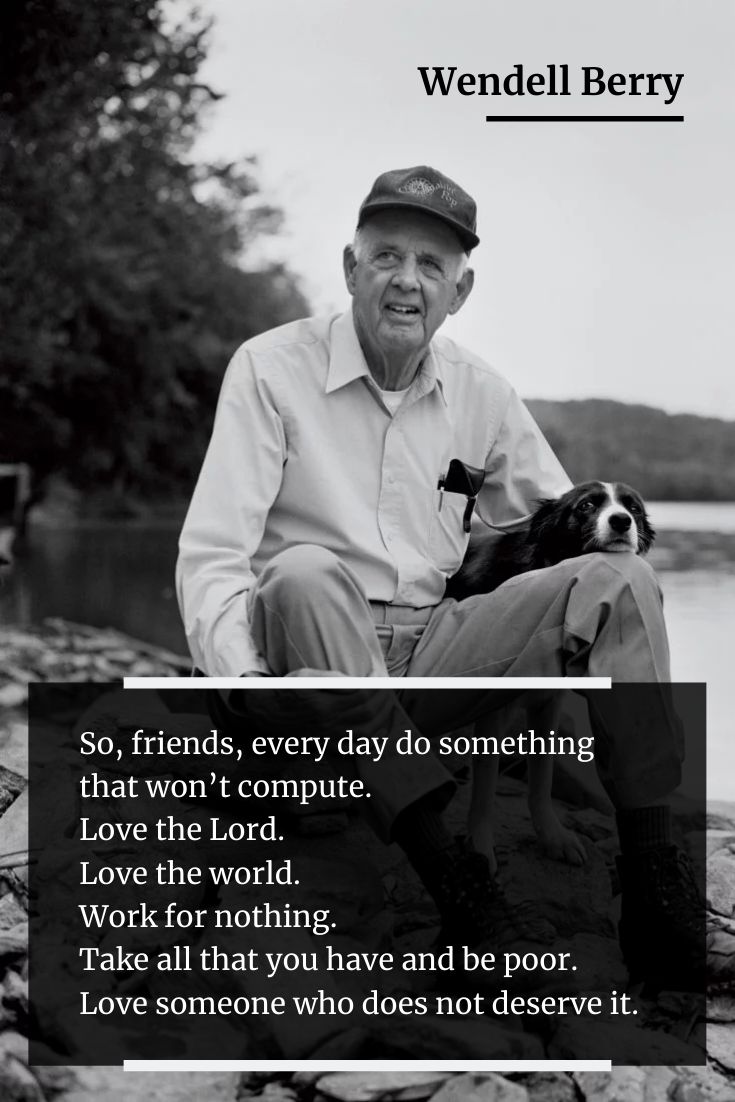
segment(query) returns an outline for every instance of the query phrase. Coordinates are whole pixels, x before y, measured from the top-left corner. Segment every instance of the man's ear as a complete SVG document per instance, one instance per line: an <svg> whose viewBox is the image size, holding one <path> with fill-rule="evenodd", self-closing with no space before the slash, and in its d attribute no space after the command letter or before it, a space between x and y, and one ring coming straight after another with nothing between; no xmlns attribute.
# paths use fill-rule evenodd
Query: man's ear
<svg viewBox="0 0 735 1102"><path fill-rule="evenodd" d="M466 268L457 285L455 296L448 312L451 315L455 314L460 309L467 299L471 291L474 284L474 271L470 268Z"/></svg>
<svg viewBox="0 0 735 1102"><path fill-rule="evenodd" d="M343 269L347 288L350 295L354 295L355 285L355 271L357 263L353 245L349 244L344 247L343 254Z"/></svg>

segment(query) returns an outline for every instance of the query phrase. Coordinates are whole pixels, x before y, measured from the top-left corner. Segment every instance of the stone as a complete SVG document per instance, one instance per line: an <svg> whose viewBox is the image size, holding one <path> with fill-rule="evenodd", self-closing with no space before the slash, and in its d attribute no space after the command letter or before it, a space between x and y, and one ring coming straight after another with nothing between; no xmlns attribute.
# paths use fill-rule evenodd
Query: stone
<svg viewBox="0 0 735 1102"><path fill-rule="evenodd" d="M721 1075L713 1067L699 1068L678 1067L676 1071L675 1081L670 1085L668 1095L663 1096L670 1102L732 1102L735 1092L733 1082ZM650 1102L658 1102L658 1097L653 1097Z"/></svg>
<svg viewBox="0 0 735 1102"><path fill-rule="evenodd" d="M721 851L732 853L735 849L735 830L707 830L705 839L706 855L708 859Z"/></svg>
<svg viewBox="0 0 735 1102"><path fill-rule="evenodd" d="M709 909L728 918L735 916L735 858L720 852L707 861L707 904Z"/></svg>
<svg viewBox="0 0 735 1102"><path fill-rule="evenodd" d="M26 954L28 950L28 925L25 921L7 930L0 930L0 960L10 957Z"/></svg>
<svg viewBox="0 0 735 1102"><path fill-rule="evenodd" d="M709 915L707 919L707 963L708 977L710 985L731 984L735 981L735 920L727 920L715 915Z"/></svg>
<svg viewBox="0 0 735 1102"><path fill-rule="evenodd" d="M3 1048L0 1052L0 1098L5 1102L44 1102L44 1097L40 1086L30 1069L20 1060Z"/></svg>
<svg viewBox="0 0 735 1102"><path fill-rule="evenodd" d="M717 994L712 996L708 999L707 1006L707 1020L711 1022L731 1022L735 1023L735 995L731 994Z"/></svg>
<svg viewBox="0 0 735 1102"><path fill-rule="evenodd" d="M707 1031L708 1051L713 1059L730 1073L735 1073L735 1029L729 1024L710 1024ZM735 1097L735 1087L732 1095Z"/></svg>
<svg viewBox="0 0 735 1102"><path fill-rule="evenodd" d="M611 1072L573 1072L573 1079L581 1091L586 1102L646 1102L646 1072L640 1067L614 1067Z"/></svg>
<svg viewBox="0 0 735 1102"><path fill-rule="evenodd" d="M434 1096L432 1102L528 1102L529 1096L525 1086L494 1073L476 1073L456 1076L448 1081Z"/></svg>
<svg viewBox="0 0 735 1102"><path fill-rule="evenodd" d="M525 1087L529 1098L529 1102L578 1102L578 1093L569 1074L550 1072L533 1072L514 1076L514 1079Z"/></svg>
<svg viewBox="0 0 735 1102"><path fill-rule="evenodd" d="M338 1073L328 1074L319 1079L316 1084L317 1090L328 1097L337 1099L341 1102L372 1102L386 1095L406 1102L430 1097L452 1073L403 1072L375 1071L368 1073Z"/></svg>
<svg viewBox="0 0 735 1102"><path fill-rule="evenodd" d="M10 720L0 726L0 766L20 777L28 779L28 736L26 723Z"/></svg>

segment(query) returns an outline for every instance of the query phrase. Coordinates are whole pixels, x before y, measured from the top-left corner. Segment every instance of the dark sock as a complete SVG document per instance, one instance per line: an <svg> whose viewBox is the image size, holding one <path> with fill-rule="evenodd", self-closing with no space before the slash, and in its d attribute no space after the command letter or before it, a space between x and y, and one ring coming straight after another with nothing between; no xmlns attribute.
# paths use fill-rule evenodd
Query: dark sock
<svg viewBox="0 0 735 1102"><path fill-rule="evenodd" d="M453 864L456 859L457 843L445 825L442 815L436 810L431 799L421 799L408 806L394 821L392 838L403 849L412 865L424 883L428 886L436 881L443 873L448 865Z"/></svg>
<svg viewBox="0 0 735 1102"><path fill-rule="evenodd" d="M616 812L616 818L621 851L623 856L635 854L644 851L672 845L671 820L670 807L665 804Z"/></svg>

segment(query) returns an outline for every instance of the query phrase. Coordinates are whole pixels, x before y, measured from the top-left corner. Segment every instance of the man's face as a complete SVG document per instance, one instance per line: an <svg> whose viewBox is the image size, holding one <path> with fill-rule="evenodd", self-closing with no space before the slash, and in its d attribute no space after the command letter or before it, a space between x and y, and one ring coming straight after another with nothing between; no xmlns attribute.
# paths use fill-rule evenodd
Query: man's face
<svg viewBox="0 0 735 1102"><path fill-rule="evenodd" d="M464 255L460 242L452 230L436 218L407 210L389 210L372 216L361 228L357 256L352 246L346 247L344 261L347 286L352 297L356 330L369 361L371 353L379 359L422 356L435 333L448 315L457 312L467 297L472 287L472 271L464 268Z"/></svg>

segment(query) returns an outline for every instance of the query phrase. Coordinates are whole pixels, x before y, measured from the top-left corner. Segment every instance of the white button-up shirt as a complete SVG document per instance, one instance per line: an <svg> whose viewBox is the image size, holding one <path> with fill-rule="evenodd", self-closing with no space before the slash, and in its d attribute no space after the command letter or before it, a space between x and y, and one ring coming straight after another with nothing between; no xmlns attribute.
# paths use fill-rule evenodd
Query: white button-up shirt
<svg viewBox="0 0 735 1102"><path fill-rule="evenodd" d="M468 538L463 528L464 495L439 492L438 483L453 457L487 472L475 511L484 523L503 527L527 515L540 496L556 496L569 488L569 480L522 402L500 373L447 338L438 335L396 413L390 414L370 373L355 332L351 311L340 316L297 321L247 341L235 352L222 386L213 433L180 538L176 588L193 660L210 675L233 676L268 668L254 646L248 626L247 595L262 568L277 553L293 545L316 544L330 549L358 575L369 599L419 608L441 601L446 580L460 567Z"/></svg>

